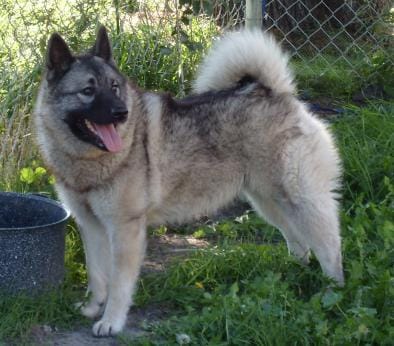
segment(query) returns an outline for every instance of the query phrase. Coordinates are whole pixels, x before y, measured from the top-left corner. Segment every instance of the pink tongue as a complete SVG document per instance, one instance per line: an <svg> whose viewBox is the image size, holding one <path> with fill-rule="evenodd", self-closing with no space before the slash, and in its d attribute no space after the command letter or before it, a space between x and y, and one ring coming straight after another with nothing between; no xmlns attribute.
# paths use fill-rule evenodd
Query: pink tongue
<svg viewBox="0 0 394 346"><path fill-rule="evenodd" d="M111 152L119 152L122 148L122 141L113 124L103 125L94 124L94 127L97 132L97 134L103 142L107 149Z"/></svg>

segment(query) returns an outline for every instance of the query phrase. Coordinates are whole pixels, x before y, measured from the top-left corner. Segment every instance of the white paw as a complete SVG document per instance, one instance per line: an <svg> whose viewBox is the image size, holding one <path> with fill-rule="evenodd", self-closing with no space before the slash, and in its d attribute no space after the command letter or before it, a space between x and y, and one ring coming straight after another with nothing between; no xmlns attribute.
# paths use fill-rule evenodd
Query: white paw
<svg viewBox="0 0 394 346"><path fill-rule="evenodd" d="M107 320L103 318L94 324L92 330L94 336L99 337L113 336L119 333L123 328L123 322L121 323L117 321Z"/></svg>

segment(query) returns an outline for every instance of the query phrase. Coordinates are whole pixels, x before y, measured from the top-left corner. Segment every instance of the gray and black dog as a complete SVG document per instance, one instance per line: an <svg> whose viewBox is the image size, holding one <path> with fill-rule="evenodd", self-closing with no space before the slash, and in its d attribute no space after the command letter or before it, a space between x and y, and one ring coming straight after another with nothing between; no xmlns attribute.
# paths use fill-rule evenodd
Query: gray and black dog
<svg viewBox="0 0 394 346"><path fill-rule="evenodd" d="M168 95L141 90L118 71L112 57L111 46L106 30L101 27L93 49L85 55L73 55L64 40L56 33L51 36L48 46L46 67L36 104L34 119L37 138L44 158L56 177L56 188L60 198L72 212L79 226L85 250L91 296L89 302L80 307L85 316L99 319L93 326L94 336L108 336L120 332L124 326L146 248L146 226L154 224L182 222L213 212L242 194L249 200L259 214L281 231L287 242L289 250L303 261L308 262L310 250L314 252L325 274L342 286L343 280L337 194L341 172L338 154L332 138L325 125L311 114L295 96L295 88L285 55L270 35L255 31L229 32L215 45L200 67L192 95L182 100L175 99Z"/></svg>

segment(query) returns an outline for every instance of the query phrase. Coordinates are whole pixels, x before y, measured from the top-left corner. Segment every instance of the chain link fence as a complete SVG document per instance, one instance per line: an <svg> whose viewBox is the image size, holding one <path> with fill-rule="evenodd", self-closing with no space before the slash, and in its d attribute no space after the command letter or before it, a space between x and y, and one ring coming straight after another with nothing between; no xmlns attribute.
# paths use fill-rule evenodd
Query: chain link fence
<svg viewBox="0 0 394 346"><path fill-rule="evenodd" d="M115 57L122 71L138 82L141 87L157 90L166 90L182 97L187 93L197 65L214 37L224 31L244 26L245 18L245 1L241 0L116 0L43 0L0 0L0 181L11 182L18 178L19 170L39 158L33 144L29 121L40 77L48 36L55 31L61 33L74 51L85 50L93 44L95 33L99 24L105 24L111 33ZM263 28L274 33L293 57L296 69L301 71L299 79L302 88L314 87L319 88L318 80L324 83L331 78L336 81L345 75L357 78L359 88L372 83L389 84L383 79L389 76L394 62L393 45L393 13L389 11L393 2L385 0L368 1L364 0L345 1L333 0L262 0ZM0 182L0 188L10 188L11 184Z"/></svg>
<svg viewBox="0 0 394 346"><path fill-rule="evenodd" d="M372 82L381 71L373 71L373 68L379 65L393 66L394 62L393 45L394 41L393 12L390 12L393 2L389 0L372 1L306 0L291 1L286 0L263 1L263 26L266 30L271 31L278 37L289 50L293 56L305 62L306 66L318 60L322 63L323 71L335 68L338 64L344 65L347 72L355 74L361 78L365 78L364 83ZM370 73L365 73L367 68L371 69Z"/></svg>

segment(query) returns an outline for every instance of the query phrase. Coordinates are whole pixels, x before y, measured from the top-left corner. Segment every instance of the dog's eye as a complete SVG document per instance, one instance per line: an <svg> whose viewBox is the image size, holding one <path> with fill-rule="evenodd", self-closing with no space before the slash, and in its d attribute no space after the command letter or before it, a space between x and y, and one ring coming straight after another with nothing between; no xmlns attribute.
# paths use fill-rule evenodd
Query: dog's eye
<svg viewBox="0 0 394 346"><path fill-rule="evenodd" d="M93 87L87 87L82 90L82 94L83 94L87 96L91 96L93 95L95 91Z"/></svg>
<svg viewBox="0 0 394 346"><path fill-rule="evenodd" d="M111 88L114 93L115 93L118 97L120 92L119 85L115 82L113 82Z"/></svg>

